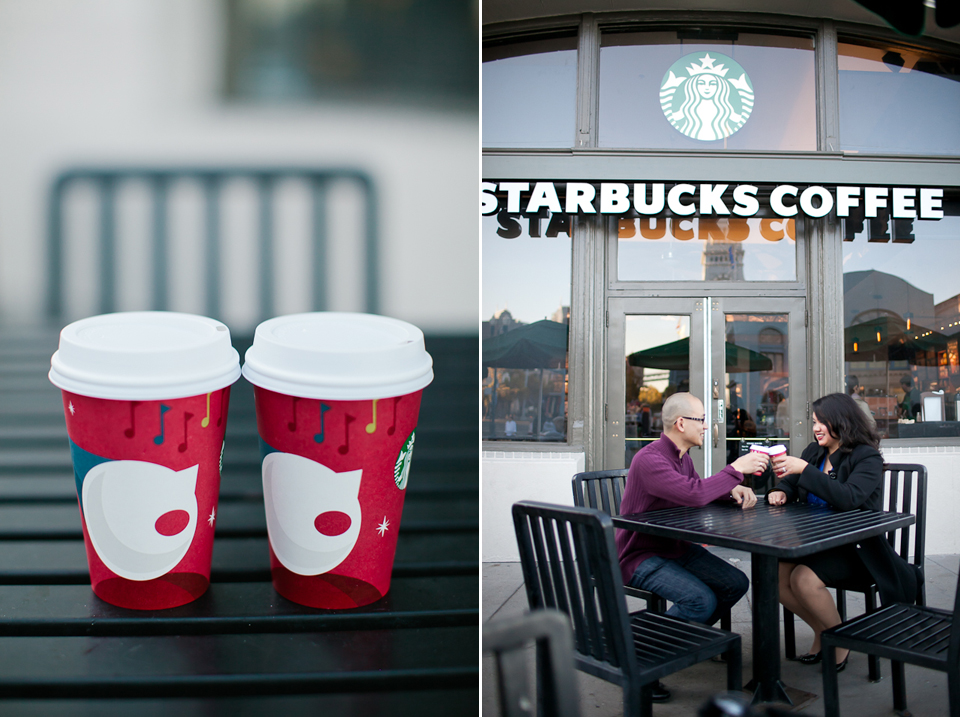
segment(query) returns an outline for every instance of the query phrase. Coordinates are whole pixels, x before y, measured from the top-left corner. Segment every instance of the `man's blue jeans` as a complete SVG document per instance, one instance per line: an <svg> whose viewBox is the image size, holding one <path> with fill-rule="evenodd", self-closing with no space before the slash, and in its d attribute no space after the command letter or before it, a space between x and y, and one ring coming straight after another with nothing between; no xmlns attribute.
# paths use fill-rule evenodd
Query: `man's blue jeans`
<svg viewBox="0 0 960 717"><path fill-rule="evenodd" d="M700 545L692 544L685 554L675 559L667 559L657 556L650 557L640 563L630 581L631 586L658 594L674 604L666 614L709 625L715 623L723 612L735 605L749 588L749 580L745 574L725 560L712 554Z"/></svg>

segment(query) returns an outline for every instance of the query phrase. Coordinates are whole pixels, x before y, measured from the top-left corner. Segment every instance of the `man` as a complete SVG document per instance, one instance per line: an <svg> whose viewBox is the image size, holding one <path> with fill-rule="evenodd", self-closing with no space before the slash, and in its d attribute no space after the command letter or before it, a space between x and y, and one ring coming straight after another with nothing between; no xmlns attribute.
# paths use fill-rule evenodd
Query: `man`
<svg viewBox="0 0 960 717"><path fill-rule="evenodd" d="M847 392L865 415L872 427L876 428L876 421L868 404L860 394L861 388L859 384L858 377L853 375L847 375L846 382Z"/></svg>
<svg viewBox="0 0 960 717"><path fill-rule="evenodd" d="M901 417L908 419L916 419L921 409L921 399L919 390L913 386L913 382L911 377L905 375L900 378L901 389L904 393L904 397L899 406Z"/></svg>
<svg viewBox="0 0 960 717"><path fill-rule="evenodd" d="M760 472L767 467L770 458L764 453L752 452L740 457L715 475L703 480L696 473L689 452L690 448L703 445L705 426L704 405L690 393L675 393L665 401L662 408L663 433L658 440L649 444L633 457L619 511L624 514L682 506L701 506L722 498L732 498L745 509L755 506L757 498L752 489L741 485L745 475ZM616 544L624 583L653 592L674 603L666 613L710 625L717 621L722 613L733 606L747 591L750 581L742 571L698 545L624 530L616 530ZM669 691L659 684L654 688L654 699L661 701L669 698Z"/></svg>

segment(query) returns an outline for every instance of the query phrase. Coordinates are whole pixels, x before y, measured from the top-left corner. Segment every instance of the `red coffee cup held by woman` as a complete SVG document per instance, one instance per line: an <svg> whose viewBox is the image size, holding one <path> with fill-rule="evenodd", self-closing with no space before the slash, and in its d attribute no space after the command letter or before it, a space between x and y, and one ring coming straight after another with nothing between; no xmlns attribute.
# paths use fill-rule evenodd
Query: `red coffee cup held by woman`
<svg viewBox="0 0 960 717"><path fill-rule="evenodd" d="M90 317L70 324L62 330L59 348L51 360L50 380L61 389L73 463L92 588L97 596L113 605L135 609L159 609L175 607L195 600L208 589L230 385L239 377L239 356L230 343L229 331L224 324L204 317L168 312L129 312Z"/></svg>
<svg viewBox="0 0 960 717"><path fill-rule="evenodd" d="M254 386L261 448L263 487L274 588L287 599L312 607L336 609L362 606L382 598L389 589L406 486L409 474L422 389L432 381L432 361L424 348L422 331L407 323L384 317L364 314L323 312L279 317L257 326L254 343L245 356L243 374Z"/></svg>

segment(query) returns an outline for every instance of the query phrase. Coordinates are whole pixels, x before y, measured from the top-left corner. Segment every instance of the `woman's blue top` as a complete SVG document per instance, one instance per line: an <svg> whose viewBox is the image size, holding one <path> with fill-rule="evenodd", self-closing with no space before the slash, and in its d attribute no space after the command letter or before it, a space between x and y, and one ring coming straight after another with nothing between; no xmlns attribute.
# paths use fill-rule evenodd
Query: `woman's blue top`
<svg viewBox="0 0 960 717"><path fill-rule="evenodd" d="M824 506L829 506L828 502L811 492L807 492L807 502L810 504ZM825 465L826 459L826 455L821 462L819 466L819 470L823 471Z"/></svg>

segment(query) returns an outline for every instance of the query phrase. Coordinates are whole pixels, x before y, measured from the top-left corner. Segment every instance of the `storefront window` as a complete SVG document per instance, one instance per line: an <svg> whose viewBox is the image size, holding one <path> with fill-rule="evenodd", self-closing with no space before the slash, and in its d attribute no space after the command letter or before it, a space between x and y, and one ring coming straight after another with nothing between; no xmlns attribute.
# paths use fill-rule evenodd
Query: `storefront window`
<svg viewBox="0 0 960 717"><path fill-rule="evenodd" d="M482 326L482 434L484 440L562 442L567 440L567 400L568 336L571 288L571 249L572 221L569 216L544 213L532 216L502 214L482 217L482 316L487 317Z"/></svg>
<svg viewBox="0 0 960 717"><path fill-rule="evenodd" d="M623 281L796 281L796 222L792 219L779 217L763 218L758 217L744 218L660 216L619 219L618 228L618 280Z"/></svg>
<svg viewBox="0 0 960 717"><path fill-rule="evenodd" d="M710 33L710 40L700 32L676 31L672 32L604 32L601 39L599 111L599 143L600 147L720 150L816 150L816 101L813 39L757 35L736 32Z"/></svg>
<svg viewBox="0 0 960 717"><path fill-rule="evenodd" d="M934 155L960 155L960 60L938 57L925 53L841 43L838 47L840 132L841 148L847 151Z"/></svg>
<svg viewBox="0 0 960 717"><path fill-rule="evenodd" d="M843 263L845 368L848 391L864 398L883 438L943 436L929 419L926 425L922 409L924 393L941 396L944 408L940 418L958 421L957 400L960 395L960 358L957 345L960 338L960 280L953 260L960 235L960 202L956 196L943 202L944 217L939 220L891 220L884 218L844 221Z"/></svg>
<svg viewBox="0 0 960 717"><path fill-rule="evenodd" d="M538 147L545 148L572 147L574 143L577 73L576 36L484 48L482 71L482 146L494 148L519 148Z"/></svg>

